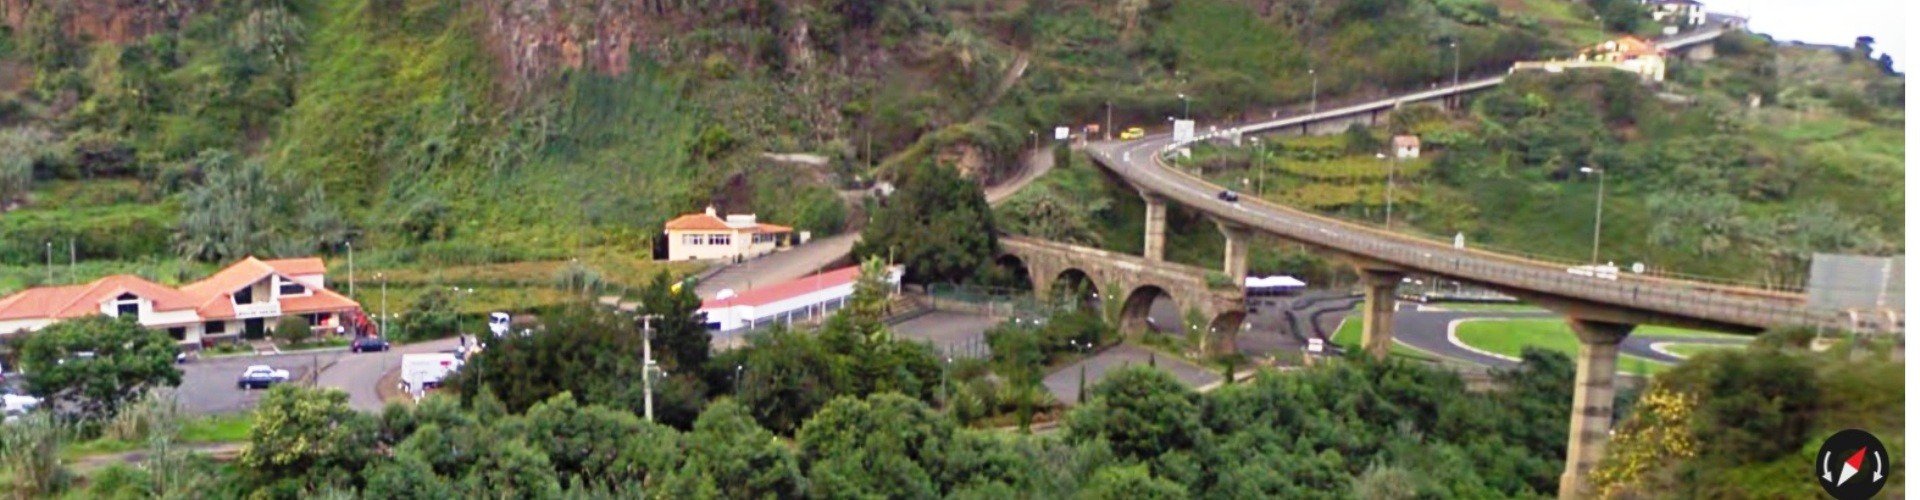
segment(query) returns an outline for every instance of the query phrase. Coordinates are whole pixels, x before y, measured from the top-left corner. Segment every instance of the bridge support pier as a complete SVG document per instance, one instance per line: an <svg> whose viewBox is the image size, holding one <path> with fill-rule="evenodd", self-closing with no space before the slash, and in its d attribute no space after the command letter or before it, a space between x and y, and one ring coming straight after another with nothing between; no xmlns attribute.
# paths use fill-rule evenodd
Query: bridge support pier
<svg viewBox="0 0 1920 500"><path fill-rule="evenodd" d="M1578 355L1567 450L1566 466L1560 480L1559 499L1585 498L1590 496L1586 490L1588 475L1592 467L1602 459L1610 434L1619 347L1636 325L1595 321L1570 318L1569 323L1581 343Z"/></svg>
<svg viewBox="0 0 1920 500"><path fill-rule="evenodd" d="M1236 286L1243 284L1247 275L1247 262L1251 237L1251 231L1248 227L1216 219L1215 223L1219 230L1225 238L1225 250L1223 272L1232 279Z"/></svg>
<svg viewBox="0 0 1920 500"><path fill-rule="evenodd" d="M1362 267L1359 271L1364 287L1363 336L1362 345L1367 354L1378 360L1384 360L1389 355L1392 342L1393 316L1397 298L1397 288L1404 277L1404 273L1388 270L1366 269Z"/></svg>
<svg viewBox="0 0 1920 500"><path fill-rule="evenodd" d="M1144 257L1153 261L1164 261L1165 233L1167 204L1166 199L1157 195L1142 192L1146 204L1145 239L1143 250Z"/></svg>

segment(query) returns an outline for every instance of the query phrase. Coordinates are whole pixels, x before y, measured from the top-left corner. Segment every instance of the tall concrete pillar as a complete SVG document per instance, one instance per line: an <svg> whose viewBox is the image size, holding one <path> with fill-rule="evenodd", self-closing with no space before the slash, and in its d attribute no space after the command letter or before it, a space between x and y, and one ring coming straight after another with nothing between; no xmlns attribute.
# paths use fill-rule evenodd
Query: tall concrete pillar
<svg viewBox="0 0 1920 500"><path fill-rule="evenodd" d="M1566 467L1560 480L1559 499L1588 498L1586 487L1589 471L1603 456L1609 437L1614 398L1614 385L1619 347L1636 325L1569 319L1569 323L1581 343L1578 358L1567 449Z"/></svg>
<svg viewBox="0 0 1920 500"><path fill-rule="evenodd" d="M1365 305L1363 309L1363 347L1367 354L1383 361L1389 354L1392 343L1393 315L1397 298L1397 288L1404 277L1404 273L1389 270L1363 269L1359 273L1365 289L1364 295Z"/></svg>
<svg viewBox="0 0 1920 500"><path fill-rule="evenodd" d="M1247 227L1233 223L1216 220L1216 226L1225 238L1225 246L1223 272L1230 277L1237 286L1245 282L1247 274L1247 262L1251 235L1251 231Z"/></svg>
<svg viewBox="0 0 1920 500"><path fill-rule="evenodd" d="M1166 200L1162 197L1149 193L1142 193L1146 204L1145 239L1143 255L1147 259L1155 261L1164 261L1166 215Z"/></svg>

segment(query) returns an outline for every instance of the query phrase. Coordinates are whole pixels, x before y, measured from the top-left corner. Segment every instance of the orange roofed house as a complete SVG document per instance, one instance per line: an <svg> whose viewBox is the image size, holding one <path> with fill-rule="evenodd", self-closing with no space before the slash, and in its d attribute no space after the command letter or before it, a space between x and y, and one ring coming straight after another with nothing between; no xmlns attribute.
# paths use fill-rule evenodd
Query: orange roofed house
<svg viewBox="0 0 1920 500"><path fill-rule="evenodd" d="M754 215L729 215L722 219L710 205L704 213L684 215L667 222L664 226L669 260L723 260L732 261L755 257L775 251L792 232L790 227L771 224L758 223Z"/></svg>
<svg viewBox="0 0 1920 500"><path fill-rule="evenodd" d="M341 316L359 315L360 304L326 288L324 263L318 258L264 260L248 257L200 281L177 288L160 285L132 275L114 275L85 284L32 288L0 298L0 337L24 331L35 331L62 320L97 314L119 317L133 315L143 327L165 330L173 339L184 345L199 346L211 341L263 336L284 316L297 315L305 318L319 332L346 326Z"/></svg>

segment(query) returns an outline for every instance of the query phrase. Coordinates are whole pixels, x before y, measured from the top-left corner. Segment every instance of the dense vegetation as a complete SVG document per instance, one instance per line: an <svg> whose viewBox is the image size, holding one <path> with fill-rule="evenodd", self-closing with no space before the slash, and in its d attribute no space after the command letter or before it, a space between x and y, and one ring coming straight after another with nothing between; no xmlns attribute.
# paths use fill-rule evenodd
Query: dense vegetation
<svg viewBox="0 0 1920 500"><path fill-rule="evenodd" d="M997 3L988 2L726 1L711 4L414 0L383 2L256 0L94 12L61 2L31 3L0 45L0 144L8 159L0 169L0 230L13 237L0 242L0 291L132 271L168 283L201 276L206 266L241 255L341 255L353 241L363 268L407 275L452 266L582 260L610 286L639 287L653 271L625 272L647 258L660 222L710 203L823 235L859 224L860 206L834 190L928 160L958 167L967 178L1003 178L1035 135L1056 125L1101 122L1110 110L1115 126L1157 122L1177 109L1211 120L1306 98L1314 86L1323 101L1438 81L1456 66L1448 43L1459 45L1458 67L1468 74L1497 71L1513 58L1567 49L1598 37L1586 9L1463 0L1389 0L1279 4L1238 0ZM403 305L434 287L483 285L462 311L556 305L566 298L529 281L479 283L423 276L393 288ZM37 269L49 247L69 242L85 266L49 278ZM810 152L826 163L769 161L762 152Z"/></svg>

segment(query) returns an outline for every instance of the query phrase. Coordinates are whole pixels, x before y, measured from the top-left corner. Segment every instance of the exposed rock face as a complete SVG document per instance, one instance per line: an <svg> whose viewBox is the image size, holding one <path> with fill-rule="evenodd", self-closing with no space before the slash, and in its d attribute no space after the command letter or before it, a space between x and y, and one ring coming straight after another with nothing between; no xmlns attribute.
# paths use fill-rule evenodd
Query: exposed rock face
<svg viewBox="0 0 1920 500"><path fill-rule="evenodd" d="M488 6L488 38L503 70L516 82L533 82L559 68L585 68L601 73L621 74L628 70L628 50L657 33L649 33L647 24L639 21L653 15L641 2L605 0L570 2L558 0L498 0Z"/></svg>
<svg viewBox="0 0 1920 500"><path fill-rule="evenodd" d="M34 15L36 10L44 10L62 25L64 33L73 39L120 43L139 40L156 33L173 30L182 25L195 13L204 10L212 0L0 0L0 15L11 29L18 31L31 22L47 18Z"/></svg>

